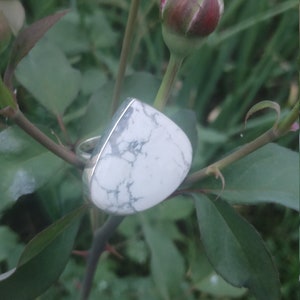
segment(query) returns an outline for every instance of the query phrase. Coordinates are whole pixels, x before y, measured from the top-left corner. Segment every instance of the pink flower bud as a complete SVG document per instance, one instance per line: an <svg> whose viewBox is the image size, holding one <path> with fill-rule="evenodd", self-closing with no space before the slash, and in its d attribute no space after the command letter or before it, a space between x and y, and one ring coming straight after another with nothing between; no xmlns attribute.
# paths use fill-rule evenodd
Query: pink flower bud
<svg viewBox="0 0 300 300"><path fill-rule="evenodd" d="M193 37L201 37L206 36L213 32L217 26L221 16L223 12L224 5L222 0L161 0L161 13L164 26L168 27L169 30L173 31L178 34Z"/></svg>
<svg viewBox="0 0 300 300"><path fill-rule="evenodd" d="M162 21L163 24L162 29L164 40L170 51L175 55L179 57L184 57L191 53L193 49L197 48L199 40L214 31L217 26L223 12L224 5L222 0L161 0L161 6L160 6Z"/></svg>

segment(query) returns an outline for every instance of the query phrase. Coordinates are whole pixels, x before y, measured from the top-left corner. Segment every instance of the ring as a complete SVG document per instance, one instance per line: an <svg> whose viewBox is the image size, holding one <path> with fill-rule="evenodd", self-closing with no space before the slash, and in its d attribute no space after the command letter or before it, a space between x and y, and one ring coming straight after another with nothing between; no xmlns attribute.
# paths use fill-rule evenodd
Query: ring
<svg viewBox="0 0 300 300"><path fill-rule="evenodd" d="M163 201L175 191L185 178L190 168L192 160L192 146L186 134L170 119L162 113L151 106L133 98L129 98L118 110L104 133L99 137L95 137L82 142L78 147L78 155L87 161L83 174L84 192L89 200L100 209L110 214L119 215L128 215L143 211L152 207Z"/></svg>
<svg viewBox="0 0 300 300"><path fill-rule="evenodd" d="M91 158L93 150L94 150L99 141L101 137L102 136L94 136L96 137L89 138L81 142L76 148L76 154L79 158L83 159L86 162Z"/></svg>

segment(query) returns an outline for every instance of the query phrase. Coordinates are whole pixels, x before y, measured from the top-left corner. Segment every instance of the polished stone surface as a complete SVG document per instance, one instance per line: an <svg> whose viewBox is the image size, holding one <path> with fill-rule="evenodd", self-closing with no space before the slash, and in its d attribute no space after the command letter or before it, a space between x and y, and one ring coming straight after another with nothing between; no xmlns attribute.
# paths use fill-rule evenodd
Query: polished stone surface
<svg viewBox="0 0 300 300"><path fill-rule="evenodd" d="M192 149L190 141L181 129L172 121L154 108L135 99L131 99L123 108L116 113L112 127L102 136L98 147L84 173L84 180L87 186L86 190L91 201L98 207L108 213L122 215L130 214L145 210L161 202L174 192L184 179L189 171L192 159Z"/></svg>

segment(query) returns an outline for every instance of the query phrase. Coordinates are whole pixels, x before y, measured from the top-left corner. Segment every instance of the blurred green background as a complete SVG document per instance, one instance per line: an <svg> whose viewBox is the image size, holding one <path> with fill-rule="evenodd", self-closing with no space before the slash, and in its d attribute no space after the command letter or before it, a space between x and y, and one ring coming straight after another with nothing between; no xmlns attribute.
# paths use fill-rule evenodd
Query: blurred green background
<svg viewBox="0 0 300 300"><path fill-rule="evenodd" d="M225 12L216 32L203 41L202 47L184 62L170 104L194 110L198 121L199 140L197 167L203 166L236 147L252 139L271 127L275 119L275 112L261 112L251 118L245 131L243 127L244 118L250 106L262 100L270 100L280 103L283 115L298 100L298 65L299 45L297 1L262 0L258 1L225 0ZM107 255L102 256L91 299L155 300L164 298L159 294L151 276L150 250L140 228L151 223L157 244L152 245L157 252L169 251L167 257L171 264L177 264L182 277L180 292L175 295L170 292L172 300L189 299L252 299L248 294L225 283L213 272L201 249L195 214L192 203L183 203L178 199L146 213L142 216L129 217L121 226L111 243L123 258ZM90 126L85 124L87 103L94 98L107 96L106 91L112 88L117 71L122 42L130 1L126 0L89 0L53 1L23 0L28 24L61 9L71 8L71 12L47 33L45 40L61 50L73 67L81 72L80 93L74 102L67 107L63 117L69 139L75 142L90 134ZM4 272L14 264L24 244L39 231L82 201L81 194L80 175L69 168L64 168L49 182L34 193L21 197L14 205L10 204L1 208L0 239L8 241L0 247L0 271ZM241 214L247 218L261 234L274 258L280 274L282 299L299 299L298 277L299 271L299 215L292 210L271 204L238 208ZM137 84L138 93L150 101L155 94L167 64L169 53L162 40L158 1L148 0L141 3L127 70L130 79L125 83L125 89ZM84 272L84 258L73 255L60 280L38 299L74 299L78 293L78 288ZM34 99L30 93L20 86L18 92L21 109L42 128L51 128L59 132L56 118ZM75 249L88 250L91 239L89 221L84 220ZM293 132L277 142L298 152L298 136ZM6 67L8 52L3 54L0 63L1 73ZM5 121L0 120L0 129L6 126ZM21 72L16 78L22 82ZM170 273L169 282L176 275Z"/></svg>

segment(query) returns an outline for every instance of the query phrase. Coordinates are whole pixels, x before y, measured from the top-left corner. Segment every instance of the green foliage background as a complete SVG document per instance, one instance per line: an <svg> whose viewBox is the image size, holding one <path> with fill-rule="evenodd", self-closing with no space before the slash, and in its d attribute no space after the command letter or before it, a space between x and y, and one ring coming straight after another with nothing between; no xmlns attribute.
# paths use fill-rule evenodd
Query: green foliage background
<svg viewBox="0 0 300 300"><path fill-rule="evenodd" d="M298 48L298 18L297 1L262 0L258 1L226 0L225 13L217 31L204 41L202 47L185 61L171 101L172 106L195 110L198 124L199 143L193 165L194 169L201 168L238 146L251 140L272 126L275 118L273 111L255 115L244 130L243 121L248 109L256 102L267 99L278 102L281 106L283 113L294 104L298 96L297 62ZM52 28L17 68L16 75L20 105L25 114L50 136L54 133L56 138L74 148L78 141L101 132L109 120L108 109L118 65L121 46L130 1L118 0L111 1L99 0L47 1L27 0L22 2L26 10L28 24L63 8L72 8L71 12ZM243 290L232 287L216 275L206 257L199 236L196 214L192 200L188 200L178 197L140 215L127 218L121 226L111 243L123 258L106 254L102 257L97 271L91 299L175 299L232 299L236 297L249 300L253 299ZM0 187L2 192L0 207L0 240L5 242L0 244L0 272L4 272L15 266L25 243L50 224L82 203L81 177L80 173L54 157L14 127L7 130L8 121L0 119L0 152L1 156ZM168 52L162 40L157 1L142 1L126 76L121 97L134 96L148 102L153 101L168 60ZM261 234L272 254L280 273L282 299L299 299L298 286L298 214L291 209L275 204L261 204L256 206L238 206L238 210ZM84 273L85 261L81 256L72 255L61 277L40 299L74 299L78 293L78 288ZM91 244L90 222L85 218L82 223L75 244L77 250L87 250ZM297 133L291 133L277 142L293 150L298 150ZM1 74L7 62L8 52L2 54L0 62ZM65 132L58 125L57 118L61 118L66 126ZM271 171L280 173L284 161ZM26 171L30 165L30 174L20 173L20 166ZM12 183L22 187L11 192Z"/></svg>

